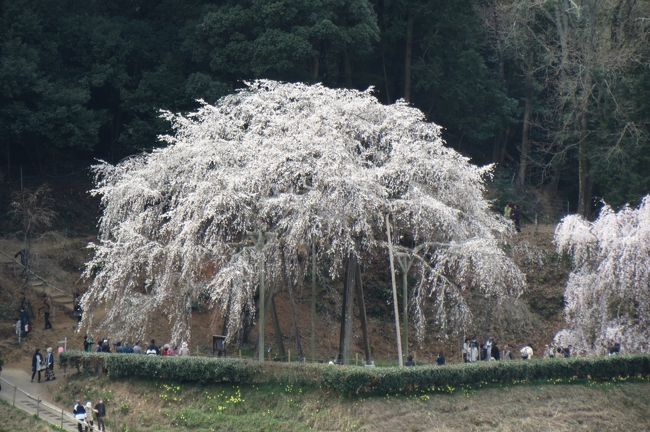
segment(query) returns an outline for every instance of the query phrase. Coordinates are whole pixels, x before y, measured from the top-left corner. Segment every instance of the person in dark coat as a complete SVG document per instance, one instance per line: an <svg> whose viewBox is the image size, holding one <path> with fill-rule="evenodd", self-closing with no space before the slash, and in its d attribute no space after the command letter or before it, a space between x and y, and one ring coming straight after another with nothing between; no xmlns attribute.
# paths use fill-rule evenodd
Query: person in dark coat
<svg viewBox="0 0 650 432"><path fill-rule="evenodd" d="M156 344L154 339L152 339L146 351L146 354L149 355L160 355L160 350Z"/></svg>
<svg viewBox="0 0 650 432"><path fill-rule="evenodd" d="M441 366L445 364L445 360L444 356L442 352L440 352L436 358L436 364L439 366Z"/></svg>
<svg viewBox="0 0 650 432"><path fill-rule="evenodd" d="M105 419L106 414L106 410L105 405L103 401L104 400L100 398L97 404L95 405L94 410L97 422L97 427L99 431L104 432L105 432L104 417Z"/></svg>
<svg viewBox="0 0 650 432"><path fill-rule="evenodd" d="M42 354L40 353L40 349L36 349L34 354L32 358L32 372L31 381L32 383L37 373L38 375L38 379L37 383L41 381L41 369L44 364Z"/></svg>
<svg viewBox="0 0 650 432"><path fill-rule="evenodd" d="M40 310L42 310L44 315L44 328L45 330L50 329L52 329L52 325L49 319L50 315L51 307L47 294L43 294L43 304Z"/></svg>
<svg viewBox="0 0 650 432"><path fill-rule="evenodd" d="M78 432L83 432L84 427L83 427L86 423L86 417L87 413L83 405L78 399L73 407L73 414L77 422Z"/></svg>
<svg viewBox="0 0 650 432"><path fill-rule="evenodd" d="M499 361L500 359L500 350L498 346L497 345L496 341L494 341L491 348L491 356L494 360Z"/></svg>

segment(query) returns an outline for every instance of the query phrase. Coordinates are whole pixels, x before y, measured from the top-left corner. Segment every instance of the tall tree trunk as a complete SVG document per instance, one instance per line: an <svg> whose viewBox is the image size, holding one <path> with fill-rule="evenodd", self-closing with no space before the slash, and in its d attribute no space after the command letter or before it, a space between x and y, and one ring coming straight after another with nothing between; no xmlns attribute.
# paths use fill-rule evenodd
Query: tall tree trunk
<svg viewBox="0 0 650 432"><path fill-rule="evenodd" d="M289 292L292 319L294 338L295 342L296 358L300 361L304 360L304 355L300 330L298 326L297 311L293 288L291 288Z"/></svg>
<svg viewBox="0 0 650 432"><path fill-rule="evenodd" d="M395 275L395 271L390 224L388 214L386 214L385 218L387 239L388 243L391 278L393 297L396 333L398 357L398 366L403 368L403 362L401 340L400 330L399 315L397 291Z"/></svg>
<svg viewBox="0 0 650 432"><path fill-rule="evenodd" d="M294 286L286 265L286 259L283 251L281 248L281 263L284 283L288 291L290 302L294 338L296 346L296 354L298 359L303 359L304 355L302 347L300 331L299 331L294 292Z"/></svg>
<svg viewBox="0 0 650 432"><path fill-rule="evenodd" d="M266 292L265 273L265 265L263 257L261 253L265 241L263 232L259 231L258 233L258 237L256 246L261 256L259 266L259 306L258 329L258 361L264 361L264 352L265 312L266 308L265 299Z"/></svg>
<svg viewBox="0 0 650 432"><path fill-rule="evenodd" d="M591 199L592 185L590 173L588 127L588 112L591 89L591 74L587 72L585 78L584 86L581 104L580 123L580 136L578 152L579 154L578 160L579 164L579 188L578 211L584 218L589 218L591 214Z"/></svg>
<svg viewBox="0 0 650 432"><path fill-rule="evenodd" d="M318 54L313 57L312 70L312 80L313 82L317 82L319 78L320 68L320 54Z"/></svg>
<svg viewBox="0 0 650 432"><path fill-rule="evenodd" d="M413 258L402 255L397 257L397 261L399 265L402 276L402 309L403 313L402 320L402 350L405 355L409 355L409 328L408 309L409 305L408 284L408 272L409 272L413 262Z"/></svg>
<svg viewBox="0 0 650 432"><path fill-rule="evenodd" d="M519 166L516 184L519 189L524 189L527 171L527 166L530 155L531 146L529 134L530 128L530 120L532 112L533 85L532 80L532 64L528 62L526 74L526 92L524 112L522 132L520 155Z"/></svg>
<svg viewBox="0 0 650 432"><path fill-rule="evenodd" d="M403 329L403 353L408 356L409 352L409 339L408 316L408 276L407 272L402 271L402 285L403 307L402 325Z"/></svg>
<svg viewBox="0 0 650 432"><path fill-rule="evenodd" d="M276 304L275 299L275 294L269 296L270 298L270 308L271 310L275 336L275 342L277 346L277 354L278 358L283 360L287 357L286 352L283 341L283 336L277 312Z"/></svg>
<svg viewBox="0 0 650 432"><path fill-rule="evenodd" d="M407 19L406 38L405 47L404 70L404 96L405 101L410 102L411 100L411 78L412 56L413 35L414 19L413 13L409 11L409 14Z"/></svg>
<svg viewBox="0 0 650 432"><path fill-rule="evenodd" d="M385 103L390 104L392 101L390 95L390 88L387 71L386 64L386 60L385 25L385 0L381 0L377 2L377 12L380 34L380 47L382 67L383 78L384 82L385 99Z"/></svg>
<svg viewBox="0 0 650 432"><path fill-rule="evenodd" d="M382 41L382 50L381 54L382 60L382 68L384 84L385 92L385 101L388 105L392 102L390 94L390 89L388 76L386 66L385 53L384 51L385 49Z"/></svg>
<svg viewBox="0 0 650 432"><path fill-rule="evenodd" d="M505 160L508 142L512 133L512 129L509 125L496 139L493 147L492 162L499 164L502 164Z"/></svg>
<svg viewBox="0 0 650 432"><path fill-rule="evenodd" d="M229 298L224 315L222 325L221 335L227 336L227 330L228 326L227 326L229 319L231 311L231 303L230 296Z"/></svg>
<svg viewBox="0 0 650 432"><path fill-rule="evenodd" d="M356 275L355 280L356 292L357 306L358 306L361 323L363 342L365 357L365 364L368 365L372 364L372 357L369 337L366 312L364 295L360 268L357 262L355 273Z"/></svg>
<svg viewBox="0 0 650 432"><path fill-rule="evenodd" d="M349 364L353 314L354 290L356 266L357 259L353 253L350 253L347 260L344 284L344 289L342 305L341 324L338 359L338 362L342 364Z"/></svg>

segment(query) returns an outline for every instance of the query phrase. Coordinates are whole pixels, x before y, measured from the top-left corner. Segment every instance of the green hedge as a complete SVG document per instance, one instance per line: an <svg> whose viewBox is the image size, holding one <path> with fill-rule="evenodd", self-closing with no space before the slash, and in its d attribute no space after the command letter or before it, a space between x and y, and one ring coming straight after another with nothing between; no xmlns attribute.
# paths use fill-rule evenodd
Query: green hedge
<svg viewBox="0 0 650 432"><path fill-rule="evenodd" d="M326 371L322 385L344 395L368 395L403 394L492 383L508 384L523 382L563 379L583 379L604 380L620 377L650 377L650 356L645 356L628 356L518 361L496 362L482 362L471 364L447 365L443 367L429 366L402 369L390 368L337 368Z"/></svg>
<svg viewBox="0 0 650 432"><path fill-rule="evenodd" d="M313 364L295 364L268 362L262 363L256 361L231 358L193 357L168 357L126 354L89 353L77 351L69 351L62 354L60 358L61 366L72 367L98 374L105 372L112 378L152 378L180 382L219 383L228 382L245 384L274 382L309 385L320 382L326 366Z"/></svg>
<svg viewBox="0 0 650 432"><path fill-rule="evenodd" d="M245 384L262 383L286 383L318 386L345 396L364 395L405 394L458 388L493 383L508 384L549 380L583 380L587 379L604 380L620 377L650 377L650 355L518 361L486 362L440 366L421 366L410 368L369 368L350 366L346 367L310 364L264 363L248 360L201 357L166 357L125 354L86 353L72 351L61 354L61 365L98 372L106 371L111 378L139 377L179 382L220 383L224 382Z"/></svg>

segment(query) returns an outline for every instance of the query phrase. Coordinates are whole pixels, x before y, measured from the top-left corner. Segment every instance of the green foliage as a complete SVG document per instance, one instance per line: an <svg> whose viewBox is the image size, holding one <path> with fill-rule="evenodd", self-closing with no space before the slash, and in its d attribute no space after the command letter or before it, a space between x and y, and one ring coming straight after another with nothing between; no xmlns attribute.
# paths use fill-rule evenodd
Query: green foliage
<svg viewBox="0 0 650 432"><path fill-rule="evenodd" d="M141 2L125 1L73 0L64 2L17 0L0 3L0 133L7 151L0 151L0 166L16 176L15 164L57 168L69 160L101 158L114 163L128 155L158 147L157 137L169 127L158 118L159 110L186 111L195 107L197 98L211 103L242 85L242 81L263 78L291 81L322 82L331 87L374 88L380 99L389 103L405 96L406 64L410 64L410 102L443 127L446 141L478 162L496 162L516 172L519 159L524 105L528 89L524 74L533 69L531 143L526 180L529 184L557 184L564 195L576 195L576 131L560 125L578 125L573 108L563 113L553 95L557 88L554 27L547 20L552 13L533 3L412 0L226 0L218 2L203 0ZM604 60L593 67L594 88L588 115L590 176L594 195L616 206L628 202L634 203L650 188L648 122L650 113L647 59L650 55L643 38L631 37L639 40L638 61L607 73ZM527 11L522 27L532 31L521 36L498 7L511 5ZM613 20L608 20L592 33L616 36ZM410 61L406 57L409 27L412 31Z"/></svg>
<svg viewBox="0 0 650 432"><path fill-rule="evenodd" d="M511 384L521 382L539 381L551 379L584 379L605 380L617 377L640 376L647 377L650 373L650 356L622 356L618 357L607 357L498 362L483 362L472 364L447 365L443 367L427 366L403 369L387 368L334 368L325 372L322 385L346 396L363 395L407 394L442 389L450 389L466 386L473 386L490 383Z"/></svg>
<svg viewBox="0 0 650 432"><path fill-rule="evenodd" d="M346 396L409 394L436 391L452 392L455 388L478 386L486 384L509 384L550 380L606 380L617 378L650 376L650 355L493 362L439 366L422 366L400 369L392 367L381 368L347 367L274 363L260 363L248 360L195 357L162 357L122 354L99 354L70 351L61 355L61 363L69 367L83 367L90 370L106 369L110 378L141 378L175 382L255 384L266 383L286 384L288 389L296 385L319 387ZM161 393L170 400L176 397L177 392L174 386L169 386Z"/></svg>

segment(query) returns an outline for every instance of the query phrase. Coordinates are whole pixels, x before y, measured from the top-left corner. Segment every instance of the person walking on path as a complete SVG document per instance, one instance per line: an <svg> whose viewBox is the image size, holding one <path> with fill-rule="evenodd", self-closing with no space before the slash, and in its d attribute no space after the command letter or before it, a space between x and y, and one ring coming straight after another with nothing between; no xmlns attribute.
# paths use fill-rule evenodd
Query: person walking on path
<svg viewBox="0 0 650 432"><path fill-rule="evenodd" d="M87 401L87 402L84 408L85 408L86 414L86 431L95 431L94 424L94 413L93 406L91 401Z"/></svg>
<svg viewBox="0 0 650 432"><path fill-rule="evenodd" d="M86 416L86 411L84 407L77 399L73 407L73 414L77 423L78 432L84 432L83 424L85 426Z"/></svg>
<svg viewBox="0 0 650 432"><path fill-rule="evenodd" d="M106 408L102 398L100 398L98 402L94 408L95 417L97 422L97 429L102 432L106 432L105 431L104 419L106 415Z"/></svg>
<svg viewBox="0 0 650 432"><path fill-rule="evenodd" d="M50 302L48 298L47 294L43 294L43 303L40 309L38 310L42 310L44 315L44 328L45 330L50 329L52 329L52 325L49 319L50 316L51 306Z"/></svg>
<svg viewBox="0 0 650 432"><path fill-rule="evenodd" d="M46 365L45 380L48 381L53 380L55 379L54 368L54 358L53 351L51 347L48 347L47 350Z"/></svg>
<svg viewBox="0 0 650 432"><path fill-rule="evenodd" d="M32 369L31 382L33 382L35 375L38 374L38 381L40 384L41 378L41 371L43 366L44 366L42 353L40 353L40 349L36 349L34 354L32 358Z"/></svg>
<svg viewBox="0 0 650 432"><path fill-rule="evenodd" d="M25 249L21 249L14 255L14 259L19 257L19 260L22 267L21 276L22 278L26 279L28 275L29 267L29 252Z"/></svg>

